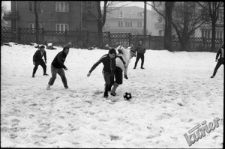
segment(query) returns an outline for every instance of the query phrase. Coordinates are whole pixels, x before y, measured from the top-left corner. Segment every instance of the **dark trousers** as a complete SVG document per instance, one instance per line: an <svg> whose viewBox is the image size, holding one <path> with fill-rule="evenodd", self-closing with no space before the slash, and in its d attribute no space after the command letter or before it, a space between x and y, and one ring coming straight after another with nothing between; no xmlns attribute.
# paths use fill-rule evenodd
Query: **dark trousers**
<svg viewBox="0 0 225 149"><path fill-rule="evenodd" d="M108 91L110 91L112 86L114 83L114 73L113 72L109 73L111 72L107 72L103 70L102 74L103 72L103 76L105 81L105 93L103 94L108 94Z"/></svg>
<svg viewBox="0 0 225 149"><path fill-rule="evenodd" d="M53 85L56 78L57 74L59 74L61 78L65 88L68 88L67 81L64 70L62 69L64 68L56 68L53 66L51 66L51 70L52 76L50 79L48 84L52 86Z"/></svg>
<svg viewBox="0 0 225 149"><path fill-rule="evenodd" d="M213 76L215 76L217 72L217 71L222 64L224 65L224 58L220 58L218 61L216 66L214 70Z"/></svg>
<svg viewBox="0 0 225 149"><path fill-rule="evenodd" d="M41 65L43 69L43 74L46 74L46 69L47 69L46 65L42 59L41 61L35 62L35 65L33 69L33 74L34 76L37 70L39 65Z"/></svg>
<svg viewBox="0 0 225 149"><path fill-rule="evenodd" d="M115 77L115 83L119 85L123 83L123 70L119 67L116 66L114 73Z"/></svg>
<svg viewBox="0 0 225 149"><path fill-rule="evenodd" d="M137 55L135 65L134 67L136 68L138 62L141 57L141 67L143 67L144 61L144 53L137 53Z"/></svg>

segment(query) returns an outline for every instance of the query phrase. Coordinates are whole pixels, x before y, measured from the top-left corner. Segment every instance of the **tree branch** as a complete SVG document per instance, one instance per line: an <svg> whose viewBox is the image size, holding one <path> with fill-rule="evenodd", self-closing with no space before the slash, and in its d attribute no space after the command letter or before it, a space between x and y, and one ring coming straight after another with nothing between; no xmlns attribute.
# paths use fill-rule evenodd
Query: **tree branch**
<svg viewBox="0 0 225 149"><path fill-rule="evenodd" d="M165 15L158 10L155 6L155 3L153 1L153 5L148 3L145 3L151 6L154 10L164 18L165 18Z"/></svg>

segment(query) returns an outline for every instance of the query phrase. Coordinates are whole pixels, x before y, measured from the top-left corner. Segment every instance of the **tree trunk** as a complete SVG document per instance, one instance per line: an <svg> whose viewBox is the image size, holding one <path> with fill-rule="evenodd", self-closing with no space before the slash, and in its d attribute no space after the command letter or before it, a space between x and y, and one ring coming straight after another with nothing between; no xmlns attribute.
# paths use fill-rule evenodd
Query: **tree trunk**
<svg viewBox="0 0 225 149"><path fill-rule="evenodd" d="M39 32L38 19L37 5L37 1L34 1L34 5L35 17L35 23L36 37L36 43L39 44Z"/></svg>
<svg viewBox="0 0 225 149"><path fill-rule="evenodd" d="M183 25L184 25L182 36L183 44L183 48L185 48L181 50L190 51L189 46L189 37L190 39L189 30L189 21L188 17L189 19L188 8L188 4L184 4L184 21Z"/></svg>
<svg viewBox="0 0 225 149"><path fill-rule="evenodd" d="M172 34L171 30L172 14L173 2L166 2L165 5L165 10L166 8L165 13L165 27L164 42L164 48L170 51L172 51L171 44L172 46Z"/></svg>
<svg viewBox="0 0 225 149"><path fill-rule="evenodd" d="M100 21L102 20L99 20L98 23L98 47L100 48L104 47L102 45L102 25Z"/></svg>
<svg viewBox="0 0 225 149"><path fill-rule="evenodd" d="M186 35L183 35L182 38L181 47L181 51L190 51L190 42L189 44L190 37Z"/></svg>

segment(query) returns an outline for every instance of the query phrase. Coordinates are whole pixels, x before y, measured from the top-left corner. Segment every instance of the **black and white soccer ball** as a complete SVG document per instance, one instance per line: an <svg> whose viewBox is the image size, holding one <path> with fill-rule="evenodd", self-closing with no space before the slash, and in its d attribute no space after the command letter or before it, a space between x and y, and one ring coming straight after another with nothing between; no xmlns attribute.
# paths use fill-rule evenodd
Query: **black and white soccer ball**
<svg viewBox="0 0 225 149"><path fill-rule="evenodd" d="M123 96L125 100L130 100L132 97L131 93L129 92L125 92Z"/></svg>

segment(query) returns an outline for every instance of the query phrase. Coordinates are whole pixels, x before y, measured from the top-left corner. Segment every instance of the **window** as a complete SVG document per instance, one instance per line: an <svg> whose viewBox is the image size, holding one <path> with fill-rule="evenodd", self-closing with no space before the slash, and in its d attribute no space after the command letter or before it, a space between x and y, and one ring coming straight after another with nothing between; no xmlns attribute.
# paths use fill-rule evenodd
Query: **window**
<svg viewBox="0 0 225 149"><path fill-rule="evenodd" d="M223 34L222 36L223 32L221 30L220 32L220 38L224 39L223 38Z"/></svg>
<svg viewBox="0 0 225 149"><path fill-rule="evenodd" d="M123 17L123 12L118 12L118 18L123 18L124 16Z"/></svg>
<svg viewBox="0 0 225 149"><path fill-rule="evenodd" d="M56 2L56 12L69 12L69 6L67 2Z"/></svg>
<svg viewBox="0 0 225 149"><path fill-rule="evenodd" d="M205 37L210 38L210 30L207 31L207 36Z"/></svg>
<svg viewBox="0 0 225 149"><path fill-rule="evenodd" d="M219 39L223 38L222 33L224 33L220 30L217 30L216 33L216 35L215 35L217 39Z"/></svg>
<svg viewBox="0 0 225 149"><path fill-rule="evenodd" d="M69 25L67 24L56 24L56 31L67 31L65 30L69 31Z"/></svg>
<svg viewBox="0 0 225 149"><path fill-rule="evenodd" d="M220 33L218 32L220 31L216 31L216 38L219 38Z"/></svg>
<svg viewBox="0 0 225 149"><path fill-rule="evenodd" d="M118 21L118 25L119 27L123 27L123 21Z"/></svg>
<svg viewBox="0 0 225 149"><path fill-rule="evenodd" d="M93 2L90 1L86 2L86 6L88 11L91 11L92 9L92 3Z"/></svg>
<svg viewBox="0 0 225 149"><path fill-rule="evenodd" d="M202 37L207 38L211 38L211 31L209 30L202 30Z"/></svg>
<svg viewBox="0 0 225 149"><path fill-rule="evenodd" d="M34 2L30 1L29 2L29 11L34 11ZM40 11L40 2L37 2L37 11Z"/></svg>
<svg viewBox="0 0 225 149"><path fill-rule="evenodd" d="M34 29L35 27L35 23L30 23L29 25L28 23L28 28L30 28ZM42 28L42 24L40 22L39 24L39 28Z"/></svg>
<svg viewBox="0 0 225 149"><path fill-rule="evenodd" d="M219 14L218 18L219 23L220 22L224 22L224 10L222 9L220 9L219 12L218 16Z"/></svg>
<svg viewBox="0 0 225 149"><path fill-rule="evenodd" d="M137 26L140 27L142 27L142 22L138 22Z"/></svg>
<svg viewBox="0 0 225 149"><path fill-rule="evenodd" d="M126 27L132 27L132 21L126 21Z"/></svg>
<svg viewBox="0 0 225 149"><path fill-rule="evenodd" d="M139 12L137 13L138 17L142 17L143 16L143 12Z"/></svg>
<svg viewBox="0 0 225 149"><path fill-rule="evenodd" d="M162 22L163 18L161 17L157 20L160 22Z"/></svg>

